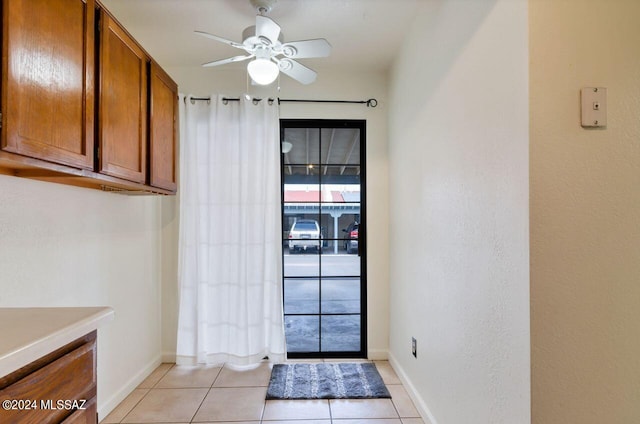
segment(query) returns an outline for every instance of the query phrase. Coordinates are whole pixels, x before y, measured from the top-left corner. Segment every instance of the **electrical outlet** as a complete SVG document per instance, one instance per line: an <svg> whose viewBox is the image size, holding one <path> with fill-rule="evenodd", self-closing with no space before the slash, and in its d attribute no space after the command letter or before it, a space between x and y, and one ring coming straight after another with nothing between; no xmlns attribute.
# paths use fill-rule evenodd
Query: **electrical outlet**
<svg viewBox="0 0 640 424"><path fill-rule="evenodd" d="M417 342L415 338L413 336L412 339L412 352L413 356L417 358Z"/></svg>

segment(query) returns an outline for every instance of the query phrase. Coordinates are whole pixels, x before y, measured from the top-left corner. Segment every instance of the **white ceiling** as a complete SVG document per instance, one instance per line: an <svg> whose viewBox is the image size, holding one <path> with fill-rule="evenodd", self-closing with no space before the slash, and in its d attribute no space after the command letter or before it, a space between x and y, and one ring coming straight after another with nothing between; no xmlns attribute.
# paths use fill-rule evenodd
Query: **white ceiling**
<svg viewBox="0 0 640 424"><path fill-rule="evenodd" d="M285 41L326 38L333 46L330 58L300 59L302 63L316 70L385 71L389 68L417 9L428 0L278 0L269 16L281 26ZM194 34L194 30L205 31L235 41L241 41L242 29L255 24L256 12L247 0L101 0L112 13L163 67L184 66L198 66L206 62L242 54L240 50ZM230 67L240 67L245 65L236 63L223 66Z"/></svg>

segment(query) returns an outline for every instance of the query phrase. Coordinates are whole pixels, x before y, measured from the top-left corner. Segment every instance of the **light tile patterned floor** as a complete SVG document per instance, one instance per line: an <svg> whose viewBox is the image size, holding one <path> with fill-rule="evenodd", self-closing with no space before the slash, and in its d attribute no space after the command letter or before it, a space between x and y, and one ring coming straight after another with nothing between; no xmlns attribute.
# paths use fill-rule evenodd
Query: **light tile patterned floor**
<svg viewBox="0 0 640 424"><path fill-rule="evenodd" d="M106 424L119 423L168 423L175 424L198 423L235 424L423 424L413 403L392 368L387 361L374 361L393 399L341 400L265 400L271 369L266 363L251 371L235 371L226 367L191 367L162 364L100 423Z"/></svg>

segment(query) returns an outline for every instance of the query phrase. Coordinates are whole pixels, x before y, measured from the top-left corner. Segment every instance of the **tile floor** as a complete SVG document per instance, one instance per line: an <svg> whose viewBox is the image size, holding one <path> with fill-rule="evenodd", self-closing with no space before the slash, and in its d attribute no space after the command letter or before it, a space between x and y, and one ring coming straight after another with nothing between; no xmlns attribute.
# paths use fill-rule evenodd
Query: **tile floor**
<svg viewBox="0 0 640 424"><path fill-rule="evenodd" d="M253 370L240 372L224 367L190 367L162 364L100 423L165 423L180 424L184 423L283 424L424 424L416 409L397 376L387 361L374 361L393 399L349 400L264 400L271 372L267 363Z"/></svg>

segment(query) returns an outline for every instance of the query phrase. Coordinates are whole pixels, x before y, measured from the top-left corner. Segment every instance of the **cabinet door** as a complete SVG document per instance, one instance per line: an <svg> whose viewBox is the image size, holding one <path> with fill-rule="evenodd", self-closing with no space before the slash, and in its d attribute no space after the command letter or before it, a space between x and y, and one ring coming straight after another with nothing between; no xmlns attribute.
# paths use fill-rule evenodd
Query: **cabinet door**
<svg viewBox="0 0 640 424"><path fill-rule="evenodd" d="M83 403L82 400L95 398L97 384L96 365L96 345L95 339L91 342L87 343L59 358L10 385L0 390L0 403L15 400L27 400L31 403L29 408L8 409L0 412L0 422L17 423L46 423L59 422L70 414L70 408L90 406L89 402ZM63 401L62 406L57 401Z"/></svg>
<svg viewBox="0 0 640 424"><path fill-rule="evenodd" d="M79 409L75 411L72 415L65 419L61 424L97 424L97 408L96 397L86 401L86 403L81 407L84 409Z"/></svg>
<svg viewBox="0 0 640 424"><path fill-rule="evenodd" d="M94 0L4 0L3 11L2 110L5 114L1 145L3 150L27 156L81 168L93 169L95 68L95 9Z"/></svg>
<svg viewBox="0 0 640 424"><path fill-rule="evenodd" d="M177 122L177 85L158 65L152 62L150 70L150 161L150 179L149 184L155 187L176 191L176 180Z"/></svg>
<svg viewBox="0 0 640 424"><path fill-rule="evenodd" d="M99 136L100 140L99 163L99 171L105 174L144 184L146 179L147 83L147 56L139 46L104 10L101 15L100 64Z"/></svg>

